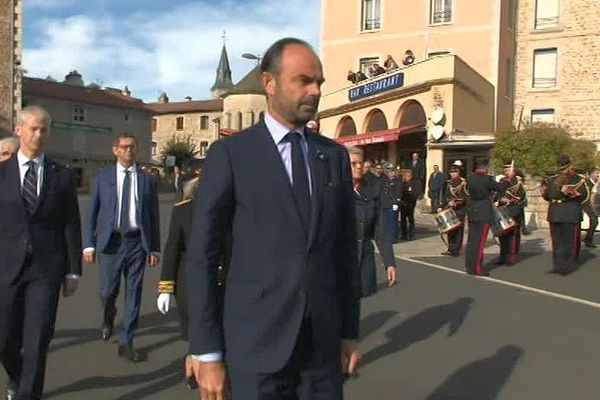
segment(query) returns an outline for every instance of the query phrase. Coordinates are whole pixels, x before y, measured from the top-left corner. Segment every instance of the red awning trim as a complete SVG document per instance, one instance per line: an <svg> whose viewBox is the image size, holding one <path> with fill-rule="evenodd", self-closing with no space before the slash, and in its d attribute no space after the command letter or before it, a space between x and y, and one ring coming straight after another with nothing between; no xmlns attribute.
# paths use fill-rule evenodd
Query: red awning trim
<svg viewBox="0 0 600 400"><path fill-rule="evenodd" d="M359 146L394 141L398 140L401 134L426 127L422 124L384 130L356 135L340 137L334 140L338 143L347 146Z"/></svg>
<svg viewBox="0 0 600 400"><path fill-rule="evenodd" d="M239 132L238 130L226 128L221 128L220 130L220 134L224 136L231 136Z"/></svg>

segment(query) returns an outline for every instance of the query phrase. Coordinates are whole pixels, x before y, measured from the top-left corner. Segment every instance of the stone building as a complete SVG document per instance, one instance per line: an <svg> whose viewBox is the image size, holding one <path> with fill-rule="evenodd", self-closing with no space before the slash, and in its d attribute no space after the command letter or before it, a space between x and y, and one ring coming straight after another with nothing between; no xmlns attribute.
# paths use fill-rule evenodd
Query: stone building
<svg viewBox="0 0 600 400"><path fill-rule="evenodd" d="M0 3L0 136L8 135L12 132L14 119L16 112L20 109L21 103L21 71L22 49L22 0L5 0Z"/></svg>
<svg viewBox="0 0 600 400"><path fill-rule="evenodd" d="M143 163L150 163L151 145L151 127L152 113L141 100L131 97L127 89L123 90L108 88L103 89L93 84L84 87L82 77L75 70L66 75L65 82L58 82L42 79L23 77L23 91L24 101L29 105L37 105L46 109L52 117L51 136L47 152L50 157L63 164L71 166L78 173L80 186L84 189L88 188L91 179L98 169L114 162L112 147L115 137L119 134L126 133L134 135L138 142L138 160Z"/></svg>
<svg viewBox="0 0 600 400"><path fill-rule="evenodd" d="M600 144L600 29L598 23L600 19L600 9L596 0L520 0L518 7L517 39L515 78L515 108L514 119L515 125L531 122L546 122L555 123L567 128L573 133Z"/></svg>
<svg viewBox="0 0 600 400"><path fill-rule="evenodd" d="M222 133L229 134L248 128L258 122L266 109L266 100L260 79L260 68L258 65L253 69L235 85L223 95L223 114L221 126Z"/></svg>

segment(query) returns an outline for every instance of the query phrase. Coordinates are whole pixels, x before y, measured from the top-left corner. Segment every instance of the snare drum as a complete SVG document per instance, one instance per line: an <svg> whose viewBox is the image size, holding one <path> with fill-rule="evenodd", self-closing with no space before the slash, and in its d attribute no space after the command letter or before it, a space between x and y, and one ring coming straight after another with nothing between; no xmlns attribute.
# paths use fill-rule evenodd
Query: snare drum
<svg viewBox="0 0 600 400"><path fill-rule="evenodd" d="M461 227L462 223L456 213L454 209L448 208L440 212L435 216L435 220L440 233L445 234L450 232Z"/></svg>
<svg viewBox="0 0 600 400"><path fill-rule="evenodd" d="M505 235L514 229L517 225L516 221L510 217L505 207L493 205L492 208L493 209L492 216L492 231L495 236L501 236Z"/></svg>

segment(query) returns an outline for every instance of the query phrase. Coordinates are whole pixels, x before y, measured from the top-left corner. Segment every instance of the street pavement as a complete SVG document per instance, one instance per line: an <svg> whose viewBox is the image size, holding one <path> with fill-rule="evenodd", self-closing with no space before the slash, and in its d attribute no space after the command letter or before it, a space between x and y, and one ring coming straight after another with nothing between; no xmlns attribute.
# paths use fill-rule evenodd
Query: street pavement
<svg viewBox="0 0 600 400"><path fill-rule="evenodd" d="M478 278L464 274L464 259L436 256L445 248L432 224L431 215L423 215L418 218L417 240L395 244L398 266L399 284L393 288L384 288L383 267L379 271L380 291L362 302L361 347L363 354L363 365L358 376L350 379L345 386L346 400L442 400L599 399L600 387L597 372L600 368L600 348L597 344L600 331L600 271L596 251L583 251L581 269L567 277L546 274L552 260L548 251L548 231L540 230L524 238L522 262L514 266L492 269L490 278ZM80 289L75 298L62 299L56 329L49 356L44 399L62 400L79 399L101 400L170 399L197 399L197 395L184 387L181 369L187 345L180 340L175 309L165 317L156 311L156 290L160 268L147 268L140 324L135 344L148 357L144 363L132 364L118 358L116 338L106 343L99 340L100 321L97 266L86 266ZM161 222L164 241L172 204L172 195L161 195ZM498 248L489 240L487 263L493 260ZM82 197L80 201L84 210L88 198Z"/></svg>

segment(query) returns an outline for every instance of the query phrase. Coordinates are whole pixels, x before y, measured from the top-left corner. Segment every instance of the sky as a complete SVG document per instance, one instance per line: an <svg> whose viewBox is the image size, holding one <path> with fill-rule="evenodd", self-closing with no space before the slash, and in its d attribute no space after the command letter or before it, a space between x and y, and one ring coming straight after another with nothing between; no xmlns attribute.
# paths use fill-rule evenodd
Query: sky
<svg viewBox="0 0 600 400"><path fill-rule="evenodd" d="M45 0L26 0L24 5L23 64L27 76L43 78L49 75L60 82L71 69L82 74L85 84L96 83L106 87L123 88L126 84L134 96L153 103L164 90L172 101L184 101L184 97L190 96L194 99L206 99L210 97L209 89L213 85L223 42L222 35L226 32L226 44L235 84L254 67L255 62L242 59L240 55L247 52L260 55L277 39L288 36L298 37L309 41L318 51L320 0Z"/></svg>

